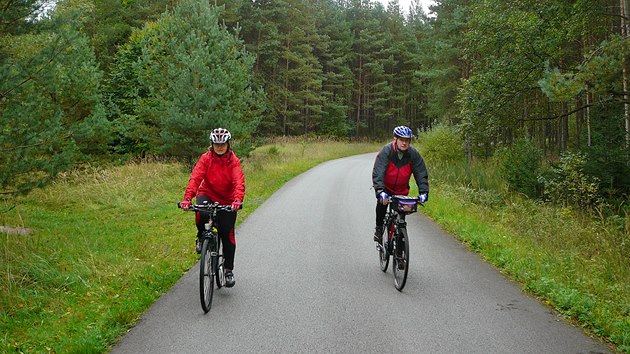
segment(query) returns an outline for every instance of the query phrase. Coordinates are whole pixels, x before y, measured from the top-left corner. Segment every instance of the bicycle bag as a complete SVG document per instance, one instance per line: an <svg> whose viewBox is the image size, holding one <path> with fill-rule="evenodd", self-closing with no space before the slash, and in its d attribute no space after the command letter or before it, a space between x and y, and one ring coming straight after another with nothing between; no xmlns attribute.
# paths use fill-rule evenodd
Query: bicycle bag
<svg viewBox="0 0 630 354"><path fill-rule="evenodd" d="M408 214L413 213L417 211L417 202L418 202L417 198L406 196L392 196L392 203L393 203L392 207L399 211L399 212Z"/></svg>

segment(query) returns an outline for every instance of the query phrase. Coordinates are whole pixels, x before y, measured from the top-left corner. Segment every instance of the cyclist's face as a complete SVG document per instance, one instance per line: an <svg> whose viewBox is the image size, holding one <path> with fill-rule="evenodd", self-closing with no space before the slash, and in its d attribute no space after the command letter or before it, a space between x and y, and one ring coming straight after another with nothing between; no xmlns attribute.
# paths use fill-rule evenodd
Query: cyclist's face
<svg viewBox="0 0 630 354"><path fill-rule="evenodd" d="M227 152L228 146L228 144L226 143L213 143L213 149L216 154L221 155L222 155Z"/></svg>
<svg viewBox="0 0 630 354"><path fill-rule="evenodd" d="M397 149L401 151L405 151L409 148L411 139L407 138L403 138L397 137L395 138Z"/></svg>

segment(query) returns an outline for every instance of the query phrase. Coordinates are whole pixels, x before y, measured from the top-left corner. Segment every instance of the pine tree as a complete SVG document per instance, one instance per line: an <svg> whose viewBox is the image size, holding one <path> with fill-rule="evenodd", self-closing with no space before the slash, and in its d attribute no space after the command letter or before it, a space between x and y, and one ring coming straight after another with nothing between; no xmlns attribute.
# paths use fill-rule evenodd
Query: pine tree
<svg viewBox="0 0 630 354"><path fill-rule="evenodd" d="M264 135L272 135L283 134L283 124L279 113L282 109L282 99L284 95L283 82L279 79L280 65L280 55L282 47L281 19L287 16L287 8L284 1L269 0L251 2L244 2L239 11L239 17L242 22L242 29L241 34L246 44L247 50L257 55L254 67L254 81L256 85L263 87L266 94L266 104L268 108L261 118L259 129Z"/></svg>
<svg viewBox="0 0 630 354"><path fill-rule="evenodd" d="M316 11L316 20L320 35L320 43L316 48L316 55L322 64L322 91L325 98L322 107L322 121L319 131L324 136L346 137L350 131L350 127L348 123L349 105L352 97L353 77L350 66L351 60L353 38L350 29L350 25L345 19L342 7L331 0L329 1L322 1Z"/></svg>
<svg viewBox="0 0 630 354"><path fill-rule="evenodd" d="M0 194L26 194L34 188L46 185L60 172L69 169L86 154L102 153L107 144L109 126L106 120L100 94L100 82L102 75L96 65L94 54L86 37L76 30L77 26L72 9L58 8L51 18L42 19L36 24L40 31L16 35L3 34L0 38L0 134Z"/></svg>
<svg viewBox="0 0 630 354"><path fill-rule="evenodd" d="M132 33L128 42L121 46L115 55L111 65L109 75L105 81L105 94L111 104L109 108L109 118L113 124L113 132L114 136L111 146L112 150L119 154L130 154L134 156L143 156L149 153L157 153L157 147L160 143L160 123L149 114L144 114L143 109L151 99L147 88L140 83L139 72L135 63L139 60L142 54L142 44L143 38L150 35L152 26L148 25L142 30L137 30Z"/></svg>
<svg viewBox="0 0 630 354"><path fill-rule="evenodd" d="M252 78L251 71L254 64L254 57L245 51L242 42L219 23L221 8L213 6L202 0L184 0L171 12L166 12L150 29L150 35L144 36L142 44L142 55L137 64L140 84L148 90L148 99L144 100L139 112L158 125L160 130L159 152L170 155L194 159L204 148L211 128L222 127L228 128L236 139L249 137L256 128L258 120L258 94L251 86Z"/></svg>
<svg viewBox="0 0 630 354"><path fill-rule="evenodd" d="M405 24L402 37L398 42L402 58L400 63L401 77L400 87L398 89L402 95L402 99L401 106L403 111L402 116L411 123L408 124L416 129L423 130L432 128L432 122L427 112L427 100L429 81L419 73L426 71L423 59L424 55L429 51L430 43L429 33L431 27L427 16L417 0L415 1L409 9L410 12Z"/></svg>

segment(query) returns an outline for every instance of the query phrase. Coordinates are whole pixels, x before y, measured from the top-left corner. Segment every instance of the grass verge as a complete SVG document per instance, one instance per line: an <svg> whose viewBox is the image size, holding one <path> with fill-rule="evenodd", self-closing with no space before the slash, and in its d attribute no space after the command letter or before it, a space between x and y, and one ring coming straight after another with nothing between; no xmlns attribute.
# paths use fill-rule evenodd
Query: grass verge
<svg viewBox="0 0 630 354"><path fill-rule="evenodd" d="M432 183L431 200L422 211L448 231L507 275L522 285L525 291L537 297L544 303L555 309L590 333L611 344L611 349L623 352L630 352L630 239L628 233L615 226L602 223L573 210L536 202L518 195L511 195L505 200L488 191L439 183Z"/></svg>

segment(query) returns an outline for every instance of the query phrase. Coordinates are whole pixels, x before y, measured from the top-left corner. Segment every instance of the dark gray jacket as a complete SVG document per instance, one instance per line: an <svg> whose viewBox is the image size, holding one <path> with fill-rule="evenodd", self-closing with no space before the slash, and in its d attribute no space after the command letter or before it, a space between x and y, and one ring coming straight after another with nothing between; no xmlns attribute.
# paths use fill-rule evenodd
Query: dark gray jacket
<svg viewBox="0 0 630 354"><path fill-rule="evenodd" d="M395 142L391 142L383 147L377 156L374 164L372 176L373 187L377 195L381 191L394 195L408 195L410 187L409 183L412 173L414 177L420 194L429 193L428 172L423 159L420 154L415 148L411 146L402 155L399 159L396 147Z"/></svg>

